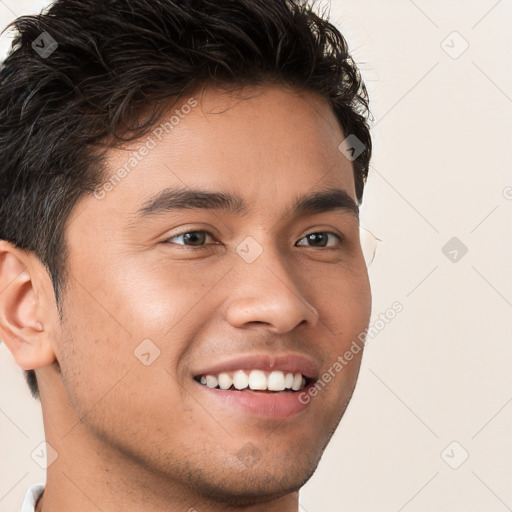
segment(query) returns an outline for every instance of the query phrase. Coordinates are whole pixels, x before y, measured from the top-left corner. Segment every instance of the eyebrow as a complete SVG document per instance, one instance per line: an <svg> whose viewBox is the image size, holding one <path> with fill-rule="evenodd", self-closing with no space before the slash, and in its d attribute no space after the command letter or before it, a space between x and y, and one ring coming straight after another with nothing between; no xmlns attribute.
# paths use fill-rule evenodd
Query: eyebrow
<svg viewBox="0 0 512 512"><path fill-rule="evenodd" d="M198 189L166 188L149 198L133 215L140 220L152 216L168 212L192 209L202 209L219 211L244 216L248 214L249 210L242 197L232 193L210 191ZM307 214L315 214L336 211L344 211L350 213L359 219L359 206L344 189L329 188L296 197L290 213L296 216Z"/></svg>

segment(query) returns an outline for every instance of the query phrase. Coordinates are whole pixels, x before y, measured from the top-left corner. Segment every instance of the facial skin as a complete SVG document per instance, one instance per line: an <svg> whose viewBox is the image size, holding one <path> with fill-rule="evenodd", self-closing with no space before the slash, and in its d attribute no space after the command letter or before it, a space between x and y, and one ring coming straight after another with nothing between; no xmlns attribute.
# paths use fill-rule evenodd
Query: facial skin
<svg viewBox="0 0 512 512"><path fill-rule="evenodd" d="M292 512L298 510L298 490L311 477L353 393L360 364L361 352L320 391L303 410L284 418L257 416L214 400L193 377L194 371L235 355L299 353L314 361L322 375L369 324L371 299L366 267L360 246L358 218L347 209L295 216L290 213L296 197L330 188L342 189L356 202L352 164L337 148L344 136L327 102L309 93L296 94L280 86L245 89L243 97L208 88L194 96L198 103L102 200L90 195L77 204L67 224L70 277L63 298L63 324L59 320L49 277L37 258L3 242L0 246L0 289L8 288L0 296L0 334L23 369L35 368L40 387L46 440L59 454L47 470L47 488L37 507L45 512L63 512L68 510L116 512L209 511L243 510ZM237 194L246 202L245 214L197 208L163 212L140 219L134 215L150 197L169 186ZM111 150L107 167L113 175L141 145L146 137L124 150ZM261 246L263 252L250 264L241 257L236 247L249 236ZM145 338L157 347L161 354L147 367L133 353ZM344 236L342 243L330 234L327 248L304 237L309 234L329 232ZM201 231L193 242L177 234Z"/></svg>

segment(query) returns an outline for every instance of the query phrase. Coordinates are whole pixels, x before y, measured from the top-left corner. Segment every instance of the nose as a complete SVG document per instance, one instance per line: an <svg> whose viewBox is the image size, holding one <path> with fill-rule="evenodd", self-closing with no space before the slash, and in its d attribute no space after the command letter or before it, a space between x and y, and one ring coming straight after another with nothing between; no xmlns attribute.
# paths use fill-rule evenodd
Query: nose
<svg viewBox="0 0 512 512"><path fill-rule="evenodd" d="M292 330L302 323L307 323L314 327L317 323L319 316L317 309L310 303L304 294L296 275L288 267L282 255L278 251L266 248L256 260L251 263L239 261L233 277L235 284L230 289L230 297L226 312L227 321L235 327L242 328L257 324L265 324L272 333L285 333Z"/></svg>

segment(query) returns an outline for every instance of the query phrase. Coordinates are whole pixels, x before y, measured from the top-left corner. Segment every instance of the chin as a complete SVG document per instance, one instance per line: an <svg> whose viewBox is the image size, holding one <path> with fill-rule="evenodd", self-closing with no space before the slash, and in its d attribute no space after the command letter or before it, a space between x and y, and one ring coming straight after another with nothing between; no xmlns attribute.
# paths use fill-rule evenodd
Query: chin
<svg viewBox="0 0 512 512"><path fill-rule="evenodd" d="M227 506L246 506L251 504L264 503L276 500L282 497L299 491L313 475L321 458L321 454L310 460L305 460L304 455L299 456L291 460L288 455L287 461L280 463L270 457L266 458L271 461L272 467L265 467L265 460L254 462L253 465L241 468L239 463L235 467L231 465L222 469L222 462L219 461L215 475L208 478L204 468L197 471L189 480L193 485L194 492L215 503L221 503Z"/></svg>

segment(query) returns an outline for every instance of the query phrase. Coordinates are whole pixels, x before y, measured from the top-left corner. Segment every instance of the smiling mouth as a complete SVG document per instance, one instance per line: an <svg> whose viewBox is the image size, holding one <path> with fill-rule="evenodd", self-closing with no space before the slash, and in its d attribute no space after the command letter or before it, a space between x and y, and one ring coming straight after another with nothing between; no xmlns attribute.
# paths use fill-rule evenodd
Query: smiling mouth
<svg viewBox="0 0 512 512"><path fill-rule="evenodd" d="M216 374L195 375L194 380L200 384L212 389L231 391L264 392L271 393L278 393L282 392L295 393L300 391L309 385L311 379L303 374L281 371L266 371L255 369L251 370L238 370L231 372L220 372Z"/></svg>

